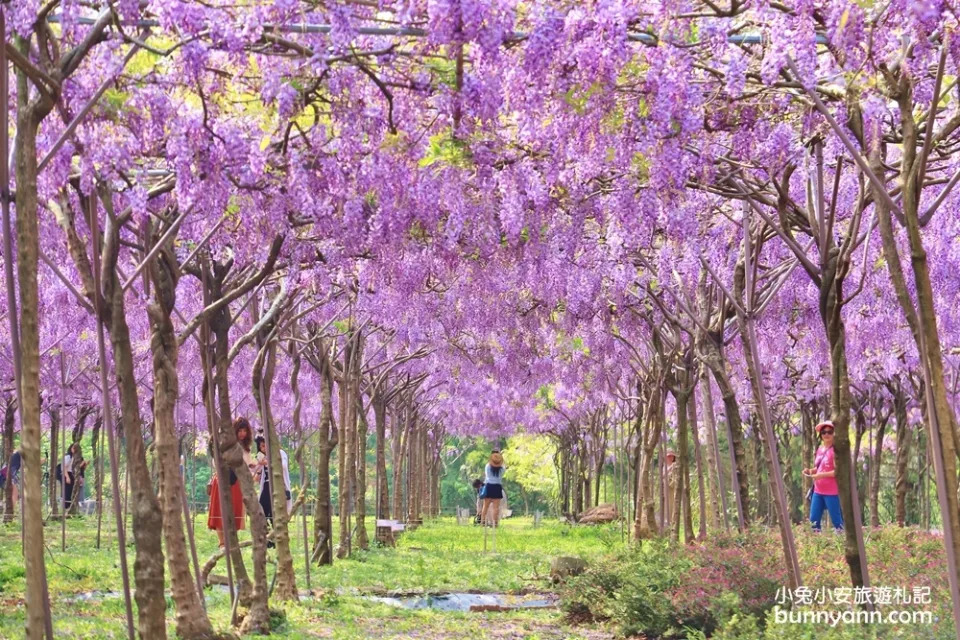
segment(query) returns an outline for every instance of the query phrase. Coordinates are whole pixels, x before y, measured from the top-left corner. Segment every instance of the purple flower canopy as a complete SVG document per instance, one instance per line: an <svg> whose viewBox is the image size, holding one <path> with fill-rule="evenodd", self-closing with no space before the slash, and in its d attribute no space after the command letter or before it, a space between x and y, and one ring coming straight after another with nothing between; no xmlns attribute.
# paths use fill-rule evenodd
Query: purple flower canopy
<svg viewBox="0 0 960 640"><path fill-rule="evenodd" d="M720 294L704 265L730 290L742 255L744 203L732 184L756 188L759 212L783 219L810 261L817 261L817 232L803 216L815 209L813 139L827 159L823 181L835 194L832 231L840 243L850 233L863 235L848 254L845 355L854 388L917 375L920 359L891 282L863 172L836 159L848 153L840 138L797 86L817 87L838 122L852 119L840 97L845 91L860 95L862 130L848 132L866 146L883 139L900 108L870 76L911 37L956 27L938 3L900 3L864 43L871 10L856 2L803 3L792 13L764 3L733 18L701 17L665 3L597 2L564 9L549 3L437 1L345 9L292 1L251 5L124 1L116 6L127 35L112 26L62 86L63 113L77 115L93 102L70 135L62 118L47 118L37 140L38 157L47 159L37 185L40 231L41 382L44 403L100 405L96 324L59 218L80 210L99 184L113 189L112 212L126 215L116 266L124 282L142 415L149 416L153 387L149 315L152 293L142 270L144 233L150 221L181 215L172 252L184 266L172 317L180 340L177 428L206 430L200 329L185 331L204 308L202 283L193 272L202 260L230 261L238 277L261 267L277 234L284 236L276 267L257 290L232 302L230 383L236 413L260 423L252 376L260 345L246 338L274 305L282 306L270 404L280 432L301 438L320 422L320 375L298 359L316 330L339 356L350 328L364 333L364 394L418 380L415 402L424 416L453 433L494 438L518 431L555 432L572 423L584 429L596 410L625 423L644 407L636 388L694 336ZM819 293L787 241L752 213L763 300L755 329L764 385L776 413L797 432L800 406L830 394L830 347L821 322ZM960 219L950 177L958 168L949 131L930 166L923 201L940 207L922 231L936 296L939 335L948 371L958 370ZM756 411L742 344L727 308L724 351L731 386L749 415ZM922 110L933 100L938 48L923 36L905 64L917 77L914 99ZM65 46L83 42L97 16L90 7L65 2L57 15ZM12 394L12 353L8 322L0 325L0 386ZM9 8L8 34L30 32L38 7L25 1ZM150 25L145 47L132 51L137 20ZM757 45L727 38L733 28L758 36ZM958 114L952 101L936 114L937 127ZM671 431L679 418L672 397L663 409ZM78 242L90 246L89 227L78 223ZM101 228L113 214L101 206L96 213ZM712 393L715 413L724 416L720 393ZM813 5L830 14L823 31ZM920 422L919 404L911 400L910 421ZM890 147L886 163L898 163L900 151ZM423 30L397 36L396 25ZM905 256L907 238L894 239Z"/></svg>

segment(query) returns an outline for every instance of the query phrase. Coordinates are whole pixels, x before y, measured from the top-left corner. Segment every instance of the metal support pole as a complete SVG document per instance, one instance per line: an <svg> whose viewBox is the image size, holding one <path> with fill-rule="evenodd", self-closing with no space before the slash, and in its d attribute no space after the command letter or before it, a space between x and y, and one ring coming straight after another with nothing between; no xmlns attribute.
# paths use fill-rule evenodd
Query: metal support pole
<svg viewBox="0 0 960 640"><path fill-rule="evenodd" d="M308 532L306 512L306 500L300 510L302 525L302 532L305 562L305 570L306 586L308 590L311 588L310 565L310 548L308 540ZM303 449L304 440L301 428L300 457L299 463L300 471L300 484L304 491L309 484L307 480Z"/></svg>
<svg viewBox="0 0 960 640"><path fill-rule="evenodd" d="M104 428L101 424L101 432L98 438L99 455L97 455L98 469L95 470L97 481L96 492L97 490L97 529L96 548L100 550L101 542L102 521L103 507L103 493L102 489L104 464L105 464L104 455L104 441L105 437Z"/></svg>
<svg viewBox="0 0 960 640"><path fill-rule="evenodd" d="M752 251L750 233L751 207L744 206L743 222L745 266L745 280L744 305L742 317L744 329L740 336L750 345L750 355L747 359L748 370L754 382L759 410L771 466L771 481L777 506L785 557L788 564L788 573L794 589L803 584L787 503L777 448L777 443L763 385L762 370L754 324L754 307L753 303L754 289ZM867 581L865 562L863 568L865 585Z"/></svg>
<svg viewBox="0 0 960 640"><path fill-rule="evenodd" d="M61 435L61 460L65 460L67 454L66 445L66 429L65 416L62 408L65 403L65 381L66 379L64 357L62 349L59 355L61 386L61 423L60 427ZM65 525L67 516L66 491L66 475L68 471L65 467L62 467L61 474L62 479L59 499L61 508L61 551L65 553ZM71 499L73 491L75 484L71 484Z"/></svg>
<svg viewBox="0 0 960 640"><path fill-rule="evenodd" d="M182 501L182 506L192 559L194 572L197 588L197 592L202 606L206 610L206 603L203 594L203 586L199 566L198 557L194 533L193 520L186 495L186 466L181 447L181 474L183 489L181 493ZM179 395L178 393L175 415L179 417Z"/></svg>
<svg viewBox="0 0 960 640"><path fill-rule="evenodd" d="M417 38L430 36L428 31L418 27L376 27L368 26L355 28L355 32L360 35L407 37ZM302 34L321 34L330 33L333 29L332 24L316 23L291 23L287 24L263 24L263 31ZM762 34L732 34L727 36L727 42L734 44L763 44L765 40ZM649 46L656 46L660 40L655 34L631 32L625 35L626 41L639 43ZM530 35L520 31L514 31L504 35L503 43L514 43L526 40ZM162 26L158 19L141 19L127 24L142 28L150 28ZM93 24L95 19L88 17L77 17L72 20L79 24ZM826 34L818 32L815 36L817 44L828 44ZM60 14L51 14L48 18L49 22L56 23L61 21Z"/></svg>

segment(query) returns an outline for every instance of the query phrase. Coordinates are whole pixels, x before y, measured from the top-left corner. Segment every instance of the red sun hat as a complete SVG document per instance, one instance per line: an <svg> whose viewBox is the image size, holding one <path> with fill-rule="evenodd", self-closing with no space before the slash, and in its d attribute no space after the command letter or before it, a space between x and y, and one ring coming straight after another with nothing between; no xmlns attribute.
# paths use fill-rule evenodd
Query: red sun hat
<svg viewBox="0 0 960 640"><path fill-rule="evenodd" d="M835 430L835 427L832 421L823 421L816 425L815 430L818 436L821 434L821 430L826 427L829 427Z"/></svg>

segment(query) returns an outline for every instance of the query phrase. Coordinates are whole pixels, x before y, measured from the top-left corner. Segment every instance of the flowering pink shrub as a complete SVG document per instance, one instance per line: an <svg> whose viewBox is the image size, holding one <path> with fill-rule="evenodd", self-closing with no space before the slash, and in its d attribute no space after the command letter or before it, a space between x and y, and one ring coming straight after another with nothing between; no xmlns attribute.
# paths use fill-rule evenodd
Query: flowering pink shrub
<svg viewBox="0 0 960 640"><path fill-rule="evenodd" d="M777 590L788 581L781 557L779 538L763 535L757 536L752 532L749 536L719 534L694 546L681 548L680 552L686 555L693 565L677 586L668 592L678 624L708 630L713 629L722 617L723 610L728 606L729 598L720 599L726 594L736 594L741 611L758 615L773 607Z"/></svg>
<svg viewBox="0 0 960 640"><path fill-rule="evenodd" d="M756 527L744 535L716 533L706 540L692 546L672 545L661 540L645 543L642 550L634 548L596 563L580 578L568 585L563 595L564 609L575 619L606 619L616 622L624 635L640 634L653 638L686 637L691 629L728 638L741 637L735 633L724 635L727 625L756 624L763 628L767 613L776 603L778 589L789 587L778 530ZM931 639L953 637L951 605L946 575L946 563L942 537L915 529L890 526L864 530L871 586L907 589L930 587L930 605L914 607L933 612L933 624L923 630ZM831 533L815 534L800 526L794 529L804 585L814 591L821 588L850 587L849 571L844 558L844 537ZM821 629L815 625L804 628L807 637L856 637L857 629ZM759 637L780 640L787 631L783 625L768 625ZM876 630L898 638L912 628L886 624ZM836 610L846 605L826 604Z"/></svg>

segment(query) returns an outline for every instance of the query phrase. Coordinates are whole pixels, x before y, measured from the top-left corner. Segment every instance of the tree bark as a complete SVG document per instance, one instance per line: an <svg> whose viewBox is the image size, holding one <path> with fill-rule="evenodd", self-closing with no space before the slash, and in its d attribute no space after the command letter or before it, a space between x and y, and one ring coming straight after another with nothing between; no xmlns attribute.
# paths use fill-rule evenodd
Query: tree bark
<svg viewBox="0 0 960 640"><path fill-rule="evenodd" d="M376 466L377 500L376 517L380 519L389 519L390 515L389 484L388 486L386 459L386 434L387 412L386 403L379 389L374 391L373 404L376 433Z"/></svg>
<svg viewBox="0 0 960 640"><path fill-rule="evenodd" d="M638 411L637 419L639 438L637 448L640 452L640 456L637 474L637 503L635 517L634 538L638 540L651 538L658 533L659 529L656 522L654 502L655 492L651 476L653 461L660 440L662 417L662 390L658 384L654 384L650 388L646 411ZM639 396L641 386L638 382L637 388Z"/></svg>
<svg viewBox="0 0 960 640"><path fill-rule="evenodd" d="M394 518L401 518L404 513L402 508L403 502L402 480L405 461L406 441L410 438L411 422L410 393L405 395L399 415L395 415L394 424L394 433L391 434L392 444L393 470L393 482L392 513Z"/></svg>
<svg viewBox="0 0 960 640"><path fill-rule="evenodd" d="M357 420L356 401L353 396L354 386L353 382L354 362L360 357L359 346L359 336L355 330L347 336L347 345L344 351L344 362L339 385L341 413L340 436L342 444L339 459L340 464L339 487L339 541L337 549L337 557L341 559L348 557L351 553L352 535L350 528L350 516L353 509L353 498L356 487L356 456Z"/></svg>
<svg viewBox="0 0 960 640"><path fill-rule="evenodd" d="M678 426L678 459L680 475L680 480L677 484L675 502L677 506L677 512L674 518L674 534L678 537L681 518L683 523L685 543L691 544L695 537L693 532L689 474L689 437L688 410L689 392L671 390L676 402Z"/></svg>
<svg viewBox="0 0 960 640"><path fill-rule="evenodd" d="M287 504L281 454L281 446L277 433L271 407L271 392L274 378L277 344L274 339L266 348L266 364L262 371L260 366L255 365L253 376L254 393L269 444L268 450L270 457L267 470L270 474L270 485L273 516L273 538L277 551L277 570L274 594L278 601L299 601L290 543L289 526L290 517L287 511ZM262 389L262 402L260 393Z"/></svg>
<svg viewBox="0 0 960 640"><path fill-rule="evenodd" d="M3 439L4 459L0 462L0 466L8 465L14 449L14 437L16 402L15 398L9 396L4 399L4 424ZM8 523L13 521L15 514L12 500L14 485L9 481L4 484L4 509L3 522ZM55 462L49 474L53 484L52 497L56 505L59 501L59 496L57 495L55 475L52 470L55 466Z"/></svg>
<svg viewBox="0 0 960 640"><path fill-rule="evenodd" d="M318 448L319 457L318 464L318 483L314 514L313 544L315 549L314 560L318 565L328 565L333 563L333 555L332 506L330 476L330 457L339 440L337 427L333 420L332 397L333 380L325 343L321 340L317 350L320 355L316 360L311 361L318 370L321 380L320 386L321 412L318 434L319 439Z"/></svg>
<svg viewBox="0 0 960 640"><path fill-rule="evenodd" d="M417 416L413 416L411 430L407 440L408 445L407 468L408 489L407 494L407 522L416 525L420 519L420 477L421 469L420 450L421 425Z"/></svg>
<svg viewBox="0 0 960 640"><path fill-rule="evenodd" d="M896 455L895 502L895 519L899 527L904 527L906 523L906 499L908 487L908 479L907 475L909 459L910 437L910 432L908 428L907 411L907 398L898 380L891 389L894 399L894 411L896 430L897 451Z"/></svg>
<svg viewBox="0 0 960 640"><path fill-rule="evenodd" d="M165 539L172 595L176 608L176 631L178 637L188 639L211 638L215 636L190 569L187 540L184 533L183 510L184 488L179 466L179 444L176 432L176 404L179 393L177 366L179 347L170 315L175 305L179 268L171 247L163 247L148 267L149 275L153 283L154 302L148 305L147 310L150 323L154 390L153 405L156 439L155 446L159 472L163 535Z"/></svg>
<svg viewBox="0 0 960 640"><path fill-rule="evenodd" d="M55 471L57 463L60 459L59 443L61 419L63 407L47 411L50 424L50 458L48 478L48 486L50 509L51 516L56 517L59 512L59 506L62 502L62 498L59 489ZM12 435L13 417L11 413L11 446L12 444ZM9 516L10 515L12 519L13 512L11 503ZM13 484L7 483L11 489Z"/></svg>
<svg viewBox="0 0 960 640"><path fill-rule="evenodd" d="M707 496L709 492L709 474L704 474L704 461L701 451L698 429L696 407L696 394L692 392L688 399L689 424L694 446L694 454L697 471L699 506L699 524L698 538L702 540L706 538L708 521L708 515ZM694 380L694 373L689 373L689 379ZM711 507L710 514L714 516L715 512ZM715 517L711 526L716 527Z"/></svg>
<svg viewBox="0 0 960 640"><path fill-rule="evenodd" d="M816 447L814 430L815 424L818 421L815 415L815 403L807 403L801 402L800 406L801 414L802 446L802 460L803 468L808 469L814 466L815 453ZM803 476L802 483L802 489L805 495L813 485L813 480L807 476Z"/></svg>
<svg viewBox="0 0 960 640"><path fill-rule="evenodd" d="M883 441L889 419L888 417L879 421L876 433L876 440L874 448L870 495L871 526L876 527L880 527L879 508L879 499L881 476Z"/></svg>
<svg viewBox="0 0 960 640"><path fill-rule="evenodd" d="M863 563L865 559L861 539L862 533L857 525L860 514L856 512L856 493L855 470L852 466L849 431L852 402L847 362L844 321L842 317L843 295L842 284L848 265L840 263L840 250L835 245L832 238L827 238L828 254L821 258L821 279L819 308L830 350L831 376L831 416L835 431L834 442L836 480L838 485L841 510L844 516L845 554L852 585L856 587L863 587L866 569Z"/></svg>
<svg viewBox="0 0 960 640"><path fill-rule="evenodd" d="M112 201L109 191L104 188L100 194L108 211L103 239L102 281L103 293L109 318L108 325L119 393L127 466L127 476L132 499L133 531L136 548L134 571L139 632L142 637L165 638L164 558L162 550L163 520L158 499L154 491L146 458L132 346L126 319L124 295L116 266L119 252L119 231L112 216Z"/></svg>
<svg viewBox="0 0 960 640"><path fill-rule="evenodd" d="M356 441L357 445L356 458L356 492L354 498L354 508L356 515L356 545L363 550L368 550L368 541L365 522L366 512L366 503L365 499L367 486L366 475L366 441L369 426L363 405L363 398L359 392L358 383L355 378L355 390L357 402L358 428ZM355 376L359 378L359 370Z"/></svg>
<svg viewBox="0 0 960 640"><path fill-rule="evenodd" d="M46 589L42 516L41 421L39 365L39 320L38 271L39 241L38 229L37 152L37 133L41 122L53 107L53 102L41 92L30 102L30 84L26 74L17 68L17 143L14 149L16 184L16 246L20 312L19 319L21 358L20 402L23 491L21 506L23 516L24 538L31 543L24 545L24 560L26 579L26 636L32 640L42 638L46 628L45 611L49 611ZM23 55L29 56L29 41L16 35L15 44ZM16 313L15 309L7 309L8 313Z"/></svg>
<svg viewBox="0 0 960 640"><path fill-rule="evenodd" d="M164 559L161 540L163 528L163 520L158 499L153 489L145 453L132 349L124 308L123 295L114 264L108 269L105 259L103 284L111 315L110 334L120 399L127 467L127 473L133 508L133 532L136 545L136 556L134 567L139 634L143 637L158 638L165 637Z"/></svg>
<svg viewBox="0 0 960 640"><path fill-rule="evenodd" d="M737 397L726 370L726 360L722 347L722 335L711 331L702 342L703 348L702 359L711 372L719 390L724 408L724 416L727 423L730 443L736 463L736 470L744 521L746 525L751 522L749 492L749 480L746 468L747 463L743 440L743 426Z"/></svg>
<svg viewBox="0 0 960 640"><path fill-rule="evenodd" d="M102 461L101 459L103 415L102 410L99 410L94 420L94 425L91 431L92 465L94 472L94 488L97 504L98 513L102 508Z"/></svg>
<svg viewBox="0 0 960 640"><path fill-rule="evenodd" d="M215 336L215 380L219 405L219 432L218 436L222 461L237 477L240 484L245 508L250 518L251 534L253 545L254 576L249 609L240 627L241 633L269 633L270 628L266 563L266 523L253 482L253 478L244 460L242 448L238 443L232 421L232 407L230 402L228 370L229 366L229 333L231 322L228 304L210 317L210 324ZM213 288L211 300L221 299L221 282L224 274L215 274L212 284ZM225 535L230 530L234 536L232 515L224 512L223 517ZM245 570L236 568L242 567L242 558L239 563L234 560L235 573L239 579L246 577ZM239 544L235 545L230 542L234 558L241 557ZM229 487L222 487L220 491L229 491Z"/></svg>
<svg viewBox="0 0 960 640"><path fill-rule="evenodd" d="M937 479L938 491L943 509L944 528L949 525L952 535L952 553L955 558L960 557L960 503L958 497L957 457L959 448L956 418L947 398L942 351L935 306L936 299L932 285L929 265L920 230L919 209L923 185L918 182L918 172L913 169L918 138L912 109L914 105L911 80L907 80L899 96L903 134L903 168L909 168L903 190L903 212L911 258L919 323L919 339L918 350L925 367L929 409L935 414L927 417L931 439L938 438L940 451L933 449L934 455L938 455L939 471L943 477ZM911 110L906 113L901 112L905 108ZM953 577L960 581L960 576Z"/></svg>
<svg viewBox="0 0 960 640"><path fill-rule="evenodd" d="M9 426L7 423L6 416L7 411L15 411L15 399L10 395L3 396L4 422L2 436L0 439L0 466L7 465L13 452L14 430L14 424L15 416L11 413ZM3 491L4 496L3 500L4 508L3 522L8 522L12 521L12 517L8 518L6 512L8 503L12 508L12 495L13 487L11 483L7 482L4 486ZM55 474L51 473L51 477Z"/></svg>

